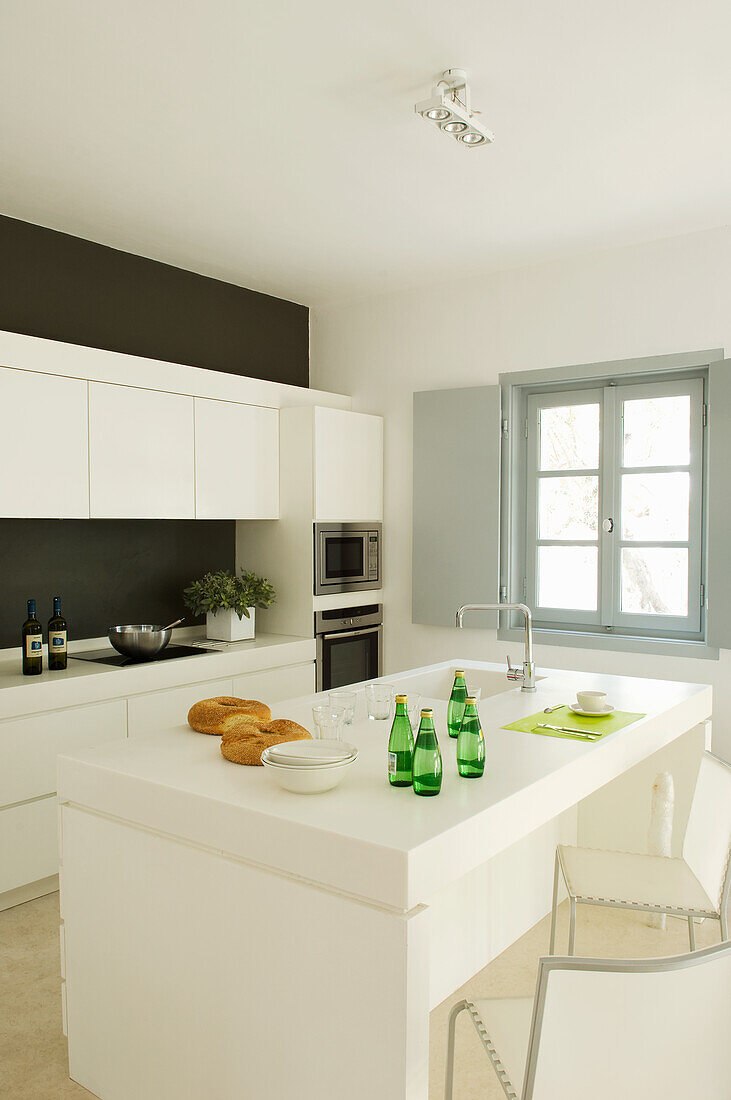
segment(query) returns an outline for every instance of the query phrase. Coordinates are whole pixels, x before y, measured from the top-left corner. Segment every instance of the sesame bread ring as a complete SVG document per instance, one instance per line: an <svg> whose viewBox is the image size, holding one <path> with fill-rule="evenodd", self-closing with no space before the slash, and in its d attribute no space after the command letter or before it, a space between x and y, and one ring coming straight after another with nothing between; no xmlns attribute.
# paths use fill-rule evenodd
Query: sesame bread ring
<svg viewBox="0 0 731 1100"><path fill-rule="evenodd" d="M284 719L274 721L256 726L252 723L239 723L238 728L242 735L236 738L222 739L221 750L223 756L234 763L252 766L261 765L261 755L266 747L294 740L311 739L311 734L297 723Z"/></svg>
<svg viewBox="0 0 731 1100"><path fill-rule="evenodd" d="M201 700L193 705L188 714L188 722L191 727L198 732L213 735L220 735L222 731L222 723L228 717L234 714L247 715L258 721L268 722L271 718L271 709L265 704L256 700L248 700L235 697L217 697L209 699Z"/></svg>

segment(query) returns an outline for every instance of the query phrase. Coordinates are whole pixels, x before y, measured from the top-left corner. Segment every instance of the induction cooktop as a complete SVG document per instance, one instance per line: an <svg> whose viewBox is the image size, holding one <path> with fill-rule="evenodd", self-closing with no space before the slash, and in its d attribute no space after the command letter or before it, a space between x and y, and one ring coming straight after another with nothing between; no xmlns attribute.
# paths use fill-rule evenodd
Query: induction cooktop
<svg viewBox="0 0 731 1100"><path fill-rule="evenodd" d="M120 667L135 666L143 664L150 664L158 661L203 654L211 652L210 650L179 644L170 644L153 658L140 660L126 657L111 648L106 649L69 654L69 658L83 660Z"/></svg>

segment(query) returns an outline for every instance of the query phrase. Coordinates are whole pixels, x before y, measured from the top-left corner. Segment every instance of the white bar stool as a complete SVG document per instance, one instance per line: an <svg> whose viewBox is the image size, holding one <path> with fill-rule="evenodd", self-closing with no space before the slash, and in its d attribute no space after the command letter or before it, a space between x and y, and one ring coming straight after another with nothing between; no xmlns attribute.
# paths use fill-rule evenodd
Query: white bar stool
<svg viewBox="0 0 731 1100"><path fill-rule="evenodd" d="M694 918L708 918L720 921L721 940L728 939L727 907L731 885L731 765L706 751L702 758L685 836L682 859L558 845L556 854L549 953L554 954L560 870L569 893L570 913L568 955L574 955L577 903L639 910L685 917L688 921L690 951L695 950Z"/></svg>
<svg viewBox="0 0 731 1100"><path fill-rule="evenodd" d="M689 954L660 959L620 960L547 957L540 960L535 998L462 1000L453 1007L449 1020L445 1099L452 1100L453 1089L456 1017L467 1011L508 1100L614 1100L621 1098L676 1100L728 1097L731 1084L731 946L728 942Z"/></svg>

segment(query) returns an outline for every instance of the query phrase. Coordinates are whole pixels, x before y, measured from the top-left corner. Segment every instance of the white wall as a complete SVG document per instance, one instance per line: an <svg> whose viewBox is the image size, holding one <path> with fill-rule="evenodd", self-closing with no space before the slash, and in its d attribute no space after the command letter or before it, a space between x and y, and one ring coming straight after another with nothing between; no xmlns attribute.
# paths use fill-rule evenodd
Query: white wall
<svg viewBox="0 0 731 1100"><path fill-rule="evenodd" d="M517 662L522 647L497 641L494 631L459 631L411 624L411 444L412 394L414 390L495 383L500 372L721 347L731 356L731 227L634 247L602 252L584 258L415 291L394 294L313 311L311 323L311 385L351 394L355 408L385 416L384 623L385 669L389 671L459 655L502 661L508 649ZM731 652L723 650L719 662L540 646L535 653L539 665L713 683L715 696L714 748L731 759ZM469 537L469 523L465 516L465 537Z"/></svg>

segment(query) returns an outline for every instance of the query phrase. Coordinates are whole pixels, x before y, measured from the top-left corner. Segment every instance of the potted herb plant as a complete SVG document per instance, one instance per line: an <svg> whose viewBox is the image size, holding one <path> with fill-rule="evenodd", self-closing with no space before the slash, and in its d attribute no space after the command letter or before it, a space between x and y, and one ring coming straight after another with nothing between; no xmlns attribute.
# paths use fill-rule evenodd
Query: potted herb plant
<svg viewBox="0 0 731 1100"><path fill-rule="evenodd" d="M239 577L227 569L207 573L200 579L192 582L184 591L184 602L195 617L206 613L206 636L211 639L234 641L253 639L255 634L255 608L269 608L277 597L273 586L264 578L242 569Z"/></svg>

